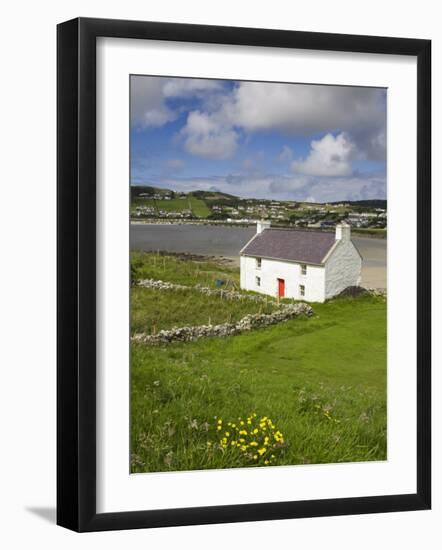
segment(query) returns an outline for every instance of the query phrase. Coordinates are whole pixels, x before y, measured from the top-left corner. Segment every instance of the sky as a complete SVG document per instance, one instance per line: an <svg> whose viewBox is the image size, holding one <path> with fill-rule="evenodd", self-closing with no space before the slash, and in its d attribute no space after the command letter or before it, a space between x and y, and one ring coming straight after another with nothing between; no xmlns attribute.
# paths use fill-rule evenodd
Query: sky
<svg viewBox="0 0 442 550"><path fill-rule="evenodd" d="M217 190L245 198L258 198L320 202L386 198L386 89L319 85L139 76L131 76L130 126L131 138L131 185L143 184L187 192L197 190Z"/></svg>

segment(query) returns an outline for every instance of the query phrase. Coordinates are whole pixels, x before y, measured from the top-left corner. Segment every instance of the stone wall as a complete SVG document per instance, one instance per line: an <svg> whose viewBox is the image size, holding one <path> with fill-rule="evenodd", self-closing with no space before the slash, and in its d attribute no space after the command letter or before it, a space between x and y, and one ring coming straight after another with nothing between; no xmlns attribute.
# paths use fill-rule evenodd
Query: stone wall
<svg viewBox="0 0 442 550"><path fill-rule="evenodd" d="M312 308L306 303L289 304L281 303L271 300L276 310L269 314L248 314L237 322L214 325L189 326L160 331L156 334L139 333L132 336L131 341L152 345L159 344L165 344L176 341L191 341L205 337L222 337L234 335L246 331L271 325L302 315L311 316L313 312ZM161 290L194 290L208 296L215 296L229 300L245 300L266 303L270 302L269 297L243 293L231 290L209 288L201 285L189 286L152 279L144 279L133 282L137 286Z"/></svg>
<svg viewBox="0 0 442 550"><path fill-rule="evenodd" d="M387 290L378 288L368 288L360 286L349 286L339 293L338 297L357 297L365 295L369 295L386 298L387 296Z"/></svg>
<svg viewBox="0 0 442 550"><path fill-rule="evenodd" d="M367 290L371 295L376 296L380 296L386 299L387 297L387 289L381 288L367 288Z"/></svg>
<svg viewBox="0 0 442 550"><path fill-rule="evenodd" d="M202 286L203 285L188 286L152 279L143 279L141 280L135 281L135 285L145 288L151 288L161 290L195 290L207 296L215 296L227 299L228 300L241 300L266 303L270 302L267 297L258 295L246 294L231 290L221 289L215 289ZM275 308L278 304L272 300L275 304Z"/></svg>
<svg viewBox="0 0 442 550"><path fill-rule="evenodd" d="M177 341L183 342L196 340L205 337L222 337L234 335L254 329L276 324L301 315L310 316L313 314L312 307L305 303L299 303L295 304L281 304L277 310L270 314L248 314L236 323L225 323L217 325L207 325L188 327L175 328L168 330L162 330L153 335L142 333L136 334L130 339L134 342L152 345L162 344L166 344Z"/></svg>

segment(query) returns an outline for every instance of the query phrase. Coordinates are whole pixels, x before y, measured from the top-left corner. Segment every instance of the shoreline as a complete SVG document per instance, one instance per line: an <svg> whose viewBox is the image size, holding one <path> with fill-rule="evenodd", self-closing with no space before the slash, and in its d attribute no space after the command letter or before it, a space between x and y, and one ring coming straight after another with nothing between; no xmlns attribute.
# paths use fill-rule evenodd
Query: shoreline
<svg viewBox="0 0 442 550"><path fill-rule="evenodd" d="M256 230L254 226L242 227L218 224L208 225L200 223L185 223L177 224L152 222L131 223L130 228L131 239L130 243L131 249L149 252L163 251L165 253L181 255L182 258L193 258L197 261L209 260L235 268L239 268L239 251L252 237ZM367 235L362 235L355 233L353 237L353 242L363 258L361 283L365 286L379 288L387 288L387 240Z"/></svg>
<svg viewBox="0 0 442 550"><path fill-rule="evenodd" d="M151 251L151 253L157 253L161 255L173 256L184 261L207 262L212 262L227 266L227 267L239 269L240 265L240 256L216 255L211 255L197 254L182 252L171 252L163 250L159 250L157 251ZM366 288L387 289L385 273L385 269L381 267L371 266L362 266L361 285Z"/></svg>
<svg viewBox="0 0 442 550"><path fill-rule="evenodd" d="M252 228L256 226L256 222L252 223L226 223L225 221L213 220L192 220L188 221L176 219L170 220L150 219L142 220L130 218L130 225L138 225L143 226L147 225L160 226L192 225L199 226L212 226L234 228ZM387 239L387 230L383 233L377 234L369 233L369 231L373 231L376 229L367 228L367 230L356 228L352 228L352 232L356 237L385 240ZM334 232L334 229L325 229L310 227L305 227L299 228L294 226L280 225L271 225L274 228L288 229L306 231L311 231Z"/></svg>

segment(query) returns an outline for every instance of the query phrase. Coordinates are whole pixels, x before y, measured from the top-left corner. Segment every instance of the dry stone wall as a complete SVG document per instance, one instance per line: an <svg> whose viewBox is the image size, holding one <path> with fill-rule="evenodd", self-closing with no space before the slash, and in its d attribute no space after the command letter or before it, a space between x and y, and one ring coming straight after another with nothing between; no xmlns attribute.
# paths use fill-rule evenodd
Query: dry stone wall
<svg viewBox="0 0 442 550"><path fill-rule="evenodd" d="M239 300L268 303L269 299L265 296L246 294L231 290L221 289L215 289L202 286L203 285L188 286L152 279L143 279L135 282L136 286L161 290L195 290L207 296L215 296L231 300Z"/></svg>
<svg viewBox="0 0 442 550"><path fill-rule="evenodd" d="M191 341L206 337L224 337L239 334L243 332L276 324L301 315L310 316L314 313L310 305L302 302L294 304L279 304L275 303L276 311L269 314L248 314L237 322L214 325L189 326L160 331L156 334L139 333L132 336L131 341L151 345L166 344L178 341L182 342ZM217 296L231 300L248 300L258 302L266 302L267 298L262 296L248 295L233 291L221 289L213 289L197 285L192 287L151 279L145 279L136 282L137 286L162 290L183 290L194 289L206 295Z"/></svg>
<svg viewBox="0 0 442 550"><path fill-rule="evenodd" d="M314 313L310 305L304 303L296 304L284 304L276 311L270 314L248 314L236 323L226 323L215 325L206 325L175 328L168 330L162 330L155 334L148 334L142 333L136 334L132 337L132 341L151 345L160 344L165 344L177 341L192 341L206 337L222 337L234 335L257 328L261 328L285 321L301 315L310 316Z"/></svg>

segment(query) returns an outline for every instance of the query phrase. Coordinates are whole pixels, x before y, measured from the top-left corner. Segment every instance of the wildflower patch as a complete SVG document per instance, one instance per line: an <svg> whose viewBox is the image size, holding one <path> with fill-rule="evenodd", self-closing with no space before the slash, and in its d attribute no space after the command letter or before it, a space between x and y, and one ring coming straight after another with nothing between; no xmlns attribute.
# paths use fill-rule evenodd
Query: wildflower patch
<svg viewBox="0 0 442 550"><path fill-rule="evenodd" d="M267 466L276 464L279 456L286 443L283 433L278 429L270 418L266 416L258 417L256 413L252 413L250 416L232 421L225 422L220 418L216 420L216 433L218 436L218 444L219 448L223 453L227 453L241 457L245 463Z"/></svg>

